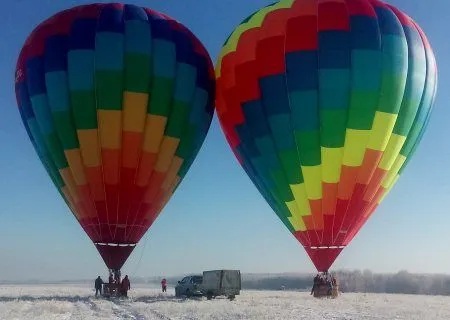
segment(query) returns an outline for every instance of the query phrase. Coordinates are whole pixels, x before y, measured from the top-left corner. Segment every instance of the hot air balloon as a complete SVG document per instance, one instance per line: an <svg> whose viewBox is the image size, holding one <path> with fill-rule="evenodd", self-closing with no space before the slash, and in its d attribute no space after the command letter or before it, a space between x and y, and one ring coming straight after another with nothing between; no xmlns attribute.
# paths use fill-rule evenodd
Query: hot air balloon
<svg viewBox="0 0 450 320"><path fill-rule="evenodd" d="M39 25L26 40L17 63L15 86L19 111L30 139L41 161L58 191L98 250L108 268L114 271L119 271L137 244L158 216L189 169L202 145L209 128L214 110L215 79L213 65L208 53L198 39L182 24L165 15L152 10L131 5L115 4L92 4L72 8L58 13Z"/></svg>
<svg viewBox="0 0 450 320"><path fill-rule="evenodd" d="M216 107L221 126L232 149L243 168L262 195L281 220L305 249L318 271L327 272L338 256L370 217L402 173L417 147L426 129L434 101L437 84L437 71L434 55L425 34L411 18L392 6L377 0L282 0L259 10L241 23L225 42L216 66Z"/></svg>

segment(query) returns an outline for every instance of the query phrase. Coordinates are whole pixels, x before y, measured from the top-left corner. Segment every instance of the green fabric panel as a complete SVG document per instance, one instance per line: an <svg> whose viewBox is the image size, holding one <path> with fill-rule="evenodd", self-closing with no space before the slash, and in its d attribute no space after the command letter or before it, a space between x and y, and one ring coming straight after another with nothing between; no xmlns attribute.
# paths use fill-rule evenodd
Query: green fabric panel
<svg viewBox="0 0 450 320"><path fill-rule="evenodd" d="M369 91L352 91L351 96L351 101L348 115L348 119L347 128L361 130L371 130L373 121L378 104L378 101L380 96L379 92Z"/></svg>
<svg viewBox="0 0 450 320"><path fill-rule="evenodd" d="M172 103L172 96L174 88L174 79L158 77L154 78L151 94L151 100L149 106L149 114L158 115L167 117L169 116Z"/></svg>
<svg viewBox="0 0 450 320"><path fill-rule="evenodd" d="M145 54L127 53L125 57L125 91L143 93L148 93L150 87L151 73L152 75L151 66L151 57Z"/></svg>
<svg viewBox="0 0 450 320"><path fill-rule="evenodd" d="M402 104L393 132L395 134L403 136L407 136L410 129L414 121L418 108L420 101L412 101L405 99Z"/></svg>
<svg viewBox="0 0 450 320"><path fill-rule="evenodd" d="M186 103L175 101L173 105L173 109L170 115L167 126L165 134L172 137L178 138L182 138L182 134L187 123L189 113L190 109Z"/></svg>
<svg viewBox="0 0 450 320"><path fill-rule="evenodd" d="M321 110L321 144L323 147L334 148L339 148L344 146L345 140L347 117L347 110Z"/></svg>
<svg viewBox="0 0 450 320"><path fill-rule="evenodd" d="M97 109L106 110L122 110L123 90L123 71L96 71L96 81Z"/></svg>
<svg viewBox="0 0 450 320"><path fill-rule="evenodd" d="M56 130L61 141L63 149L66 150L79 148L78 138L77 137L76 130L73 126L72 117L71 113L68 111L63 111L61 112L54 112L52 114Z"/></svg>
<svg viewBox="0 0 450 320"><path fill-rule="evenodd" d="M410 154L418 140L423 129L426 124L426 123L420 123L413 125L409 132L406 140L400 152L400 154L405 156L406 157L410 157Z"/></svg>
<svg viewBox="0 0 450 320"><path fill-rule="evenodd" d="M420 106L422 97L425 92L425 85L427 73L427 67L425 57L425 52L423 48L420 52L416 52L415 58L409 60L408 76L403 101L400 109L399 114L393 133L404 136L406 136L411 128L418 110Z"/></svg>
<svg viewBox="0 0 450 320"><path fill-rule="evenodd" d="M281 200L284 202L293 201L294 199L293 195L286 180L285 175L283 171L279 169L272 172L271 173L272 178L279 192L279 198L277 198Z"/></svg>
<svg viewBox="0 0 450 320"><path fill-rule="evenodd" d="M287 150L279 152L279 157L281 162L284 169L285 174L289 184L297 184L302 183L303 179L300 168L300 163L298 158L298 154L296 148L291 150Z"/></svg>
<svg viewBox="0 0 450 320"><path fill-rule="evenodd" d="M272 138L276 146L277 150L281 151L290 150L295 148L295 142L292 130L291 121L291 114L277 114L268 117L267 119L269 123L270 129L272 133Z"/></svg>
<svg viewBox="0 0 450 320"><path fill-rule="evenodd" d="M31 117L27 122L32 136L34 140L34 144L38 155L45 167L47 171L52 178L59 187L63 187L64 183L61 178L59 173L52 159L47 145L43 138L41 133L36 119Z"/></svg>
<svg viewBox="0 0 450 320"><path fill-rule="evenodd" d="M402 101L405 88L406 80L406 75L399 76L387 73L383 73L382 77L382 81L378 111L394 114L398 114Z"/></svg>
<svg viewBox="0 0 450 320"><path fill-rule="evenodd" d="M61 169L69 167L67 162L58 137L56 133L56 132L45 137L46 144L54 162L57 168Z"/></svg>
<svg viewBox="0 0 450 320"><path fill-rule="evenodd" d="M321 164L321 150L320 133L317 129L313 131L296 131L295 135L297 143L299 156L301 165L306 166L315 166Z"/></svg>
<svg viewBox="0 0 450 320"><path fill-rule="evenodd" d="M383 35L382 40L382 46L383 50L382 59L382 79L380 91L380 99L378 111L395 114L398 114L405 90L406 81L408 74L408 48L405 36L387 35Z"/></svg>
<svg viewBox="0 0 450 320"><path fill-rule="evenodd" d="M80 130L91 129L98 129L97 115L94 92L92 91L77 91L70 93L72 110L75 122L76 129Z"/></svg>
<svg viewBox="0 0 450 320"><path fill-rule="evenodd" d="M198 128L194 125L189 125L191 126L188 126L187 130L184 131L183 136L178 147L176 151L176 156L177 156L185 160L189 157L192 151L193 147L193 143L197 129ZM187 162L185 162L182 167L184 167Z"/></svg>

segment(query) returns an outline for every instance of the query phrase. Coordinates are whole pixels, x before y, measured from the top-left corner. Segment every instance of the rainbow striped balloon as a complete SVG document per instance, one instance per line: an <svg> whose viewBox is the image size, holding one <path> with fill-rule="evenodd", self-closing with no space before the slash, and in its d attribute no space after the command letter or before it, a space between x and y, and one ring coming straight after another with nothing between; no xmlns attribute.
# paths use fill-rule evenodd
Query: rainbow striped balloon
<svg viewBox="0 0 450 320"><path fill-rule="evenodd" d="M437 73L434 55L424 33L413 20L397 9L378 0L283 0L260 10L245 20L238 26L225 43L216 66L217 110L223 130L232 149L249 176L278 216L304 247L319 271L327 271L344 247L351 241L395 183L409 161L424 133L431 111L437 87Z"/></svg>
<svg viewBox="0 0 450 320"><path fill-rule="evenodd" d="M138 242L157 217L190 167L203 143L212 119L215 84L213 65L208 53L196 37L179 22L152 10L131 5L113 4L93 4L73 8L59 13L39 25L28 38L19 57L16 73L16 92L19 109L23 122L37 153L55 185L81 225L95 244L109 269L120 269Z"/></svg>

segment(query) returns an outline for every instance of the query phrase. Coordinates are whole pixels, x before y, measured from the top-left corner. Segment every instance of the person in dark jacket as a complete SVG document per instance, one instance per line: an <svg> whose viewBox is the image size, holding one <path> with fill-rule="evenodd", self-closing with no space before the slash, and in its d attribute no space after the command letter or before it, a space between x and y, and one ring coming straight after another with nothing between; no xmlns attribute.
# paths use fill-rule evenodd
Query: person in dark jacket
<svg viewBox="0 0 450 320"><path fill-rule="evenodd" d="M95 298L96 296L97 298L99 291L101 296L102 292L102 286L104 283L100 276L98 276L98 277L95 281L95 288L96 292L95 293Z"/></svg>
<svg viewBox="0 0 450 320"><path fill-rule="evenodd" d="M315 289L320 283L320 277L318 273L314 278L313 281L313 286L311 290L311 294L310 292L311 296L313 294Z"/></svg>
<svg viewBox="0 0 450 320"><path fill-rule="evenodd" d="M127 274L122 281L121 284L121 290L122 296L127 297L127 291L131 289L130 284L130 282Z"/></svg>

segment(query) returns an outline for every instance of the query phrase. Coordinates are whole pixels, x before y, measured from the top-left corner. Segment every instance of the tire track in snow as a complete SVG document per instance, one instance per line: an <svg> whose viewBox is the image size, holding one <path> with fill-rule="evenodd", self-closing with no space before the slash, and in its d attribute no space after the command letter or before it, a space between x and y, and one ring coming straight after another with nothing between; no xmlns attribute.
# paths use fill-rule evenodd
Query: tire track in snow
<svg viewBox="0 0 450 320"><path fill-rule="evenodd" d="M111 301L113 305L113 313L121 319L126 319L143 320L148 319L143 315L137 312L130 309L131 305L129 304L134 302L133 300L129 300L129 303L125 303L121 301ZM145 309L149 312L152 317L149 319L168 320L172 320L171 318L158 311L154 309Z"/></svg>
<svg viewBox="0 0 450 320"><path fill-rule="evenodd" d="M151 313L159 319L162 320L170 320L172 319L159 312L153 309L148 309Z"/></svg>

